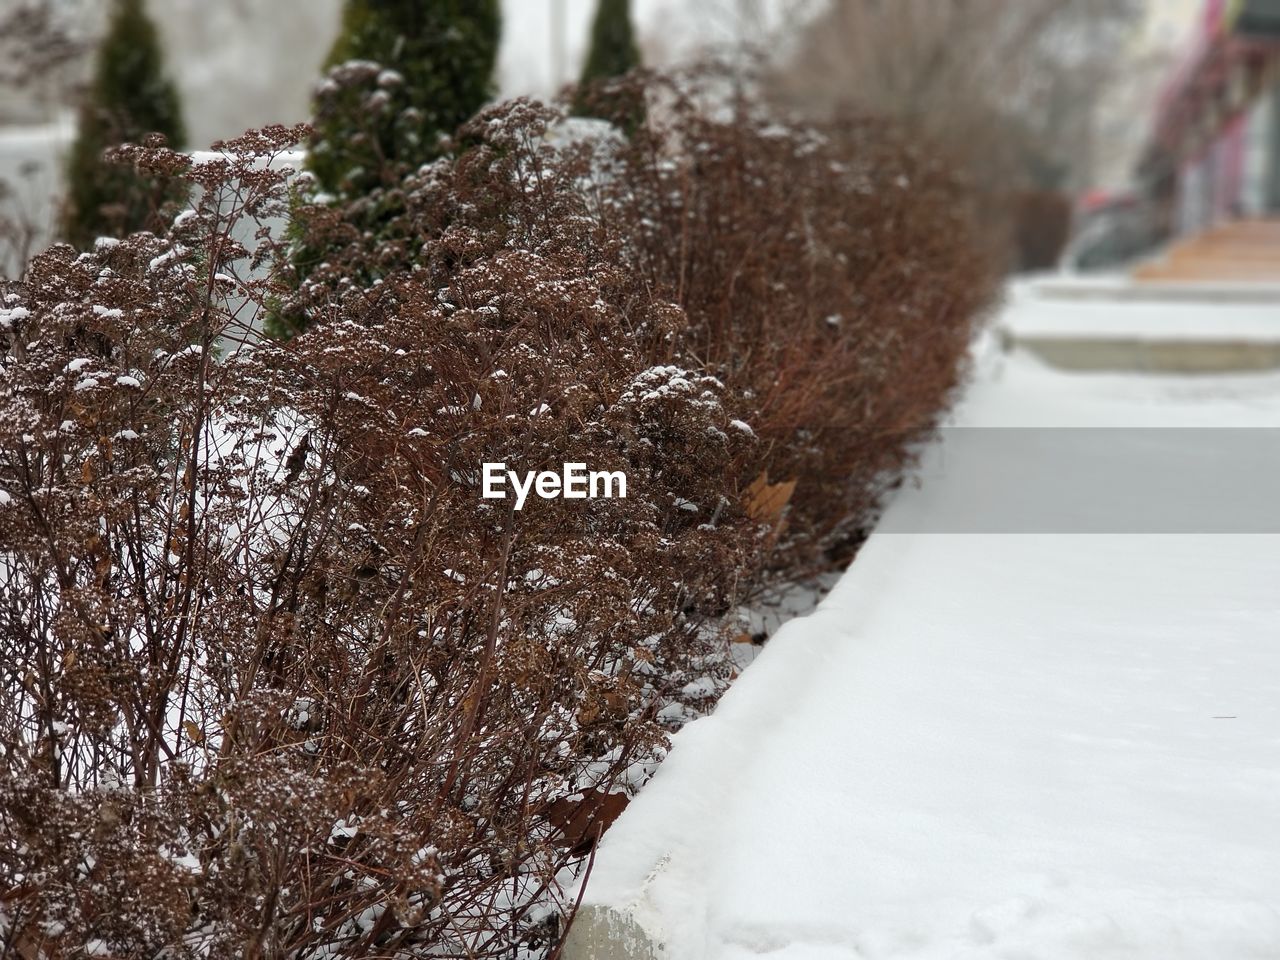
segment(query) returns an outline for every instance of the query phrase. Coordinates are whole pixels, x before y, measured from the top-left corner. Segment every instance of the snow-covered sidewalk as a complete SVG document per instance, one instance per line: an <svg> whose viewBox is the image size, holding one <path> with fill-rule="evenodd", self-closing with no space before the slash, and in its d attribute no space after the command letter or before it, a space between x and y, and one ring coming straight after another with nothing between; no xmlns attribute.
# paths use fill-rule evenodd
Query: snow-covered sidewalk
<svg viewBox="0 0 1280 960"><path fill-rule="evenodd" d="M567 958L664 957L676 960L891 958L1238 960L1280 957L1280 536L1240 534L918 533L877 533L818 612L784 626L711 715L680 732L667 761L601 844ZM984 372L957 416L962 426L1280 427L1280 375L1187 379L1061 374L1017 355ZM901 519L927 501L923 491L905 490L890 510Z"/></svg>

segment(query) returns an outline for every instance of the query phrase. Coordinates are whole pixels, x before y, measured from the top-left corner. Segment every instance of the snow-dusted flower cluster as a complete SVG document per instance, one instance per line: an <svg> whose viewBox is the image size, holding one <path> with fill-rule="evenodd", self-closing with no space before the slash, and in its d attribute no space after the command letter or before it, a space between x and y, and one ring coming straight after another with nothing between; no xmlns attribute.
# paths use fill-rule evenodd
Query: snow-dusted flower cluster
<svg viewBox="0 0 1280 960"><path fill-rule="evenodd" d="M665 735L655 716L669 702L706 703L727 678L727 660L699 660L718 640L704 613L717 604L756 528L740 512L708 527L676 504L681 497L708 502L752 438L725 430L739 410L704 389L640 409L619 396L652 363L630 336L608 244L594 246L576 208L553 193L484 213L501 219L544 202L555 212L520 231L485 218L438 223L406 268L384 267L376 284L359 264L332 258L353 282L326 310L258 273L230 220L285 190L286 178L232 152L193 167L207 198L164 237L142 234L82 254L61 246L35 259L26 283L4 289L0 369L0 567L6 598L0 629L0 873L5 925L54 950L119 956L382 955L417 945L483 957L551 949L568 908L575 866L599 834L594 799L633 789L661 756ZM588 457L602 468L626 469L636 492L625 500L531 505L517 517L480 497L478 464L494 458L534 466ZM467 205L512 174L503 167L477 185L461 163L422 180L433 202ZM291 341L259 341L253 332L273 305L293 295L315 321ZM705 682L686 696L691 671Z"/></svg>

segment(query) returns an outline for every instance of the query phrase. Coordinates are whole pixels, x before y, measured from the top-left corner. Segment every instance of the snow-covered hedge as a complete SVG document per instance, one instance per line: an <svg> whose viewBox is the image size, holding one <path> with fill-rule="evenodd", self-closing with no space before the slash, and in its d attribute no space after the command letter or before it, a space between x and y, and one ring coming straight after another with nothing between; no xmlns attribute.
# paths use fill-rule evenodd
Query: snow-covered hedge
<svg viewBox="0 0 1280 960"><path fill-rule="evenodd" d="M198 203L162 237L143 233L81 253L61 245L36 258L23 280L0 293L0 784L0 928L24 955L90 953L119 956L386 956L410 949L477 957L541 956L554 948L571 907L563 893L599 832L664 753L664 723L708 707L730 678L721 617L748 596L766 568L790 572L865 523L877 488L900 473L908 444L928 430L953 382L986 276L968 251L954 184L870 125L801 131L746 117L716 122L677 96L630 140L547 136L556 112L522 100L483 113L462 130L452 154L367 197L333 206L273 161L304 133L272 128L195 159L158 148L124 151L143 168L192 180ZM482 500L482 464L498 460L523 472L579 462L628 475L626 500ZM266 313L301 320L291 339L261 342L256 334ZM267 225L286 214L295 220L284 251ZM297 274L299 249L324 254Z"/></svg>
<svg viewBox="0 0 1280 960"><path fill-rule="evenodd" d="M0 555L6 587L0 693L0 882L7 924L65 950L100 940L111 955L152 956L166 946L205 956L288 955L326 946L357 956L420 941L481 956L554 939L559 874L581 841L551 809L555 801L624 789L660 756L659 710L694 679L710 677L702 701L726 678L698 612L728 590L754 528L739 512L713 525L678 506L679 497L709 501L753 440L729 424L744 413L711 376L652 361L634 339L595 252L581 263L579 223L567 217L520 247L494 244L443 274L409 270L346 300L291 341L248 344L247 303L261 305L276 288L254 274L231 221L276 215L286 174L251 159L245 144L223 161L140 150L138 159L201 179L201 202L162 239L145 233L83 253L55 246L4 297L4 361L0 389ZM500 460L533 468L575 461L628 472L629 499L533 502L522 511L480 497L480 464ZM221 179L241 198L228 207Z"/></svg>

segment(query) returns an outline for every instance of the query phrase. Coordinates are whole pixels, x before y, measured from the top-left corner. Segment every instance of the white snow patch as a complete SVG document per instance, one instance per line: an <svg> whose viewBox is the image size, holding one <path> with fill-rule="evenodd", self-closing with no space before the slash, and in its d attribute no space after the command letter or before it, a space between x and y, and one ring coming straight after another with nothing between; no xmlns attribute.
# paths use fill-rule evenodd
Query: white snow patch
<svg viewBox="0 0 1280 960"><path fill-rule="evenodd" d="M167 266L189 253L188 248L181 244L174 244L170 250L150 260L148 266L150 271L154 271L162 267Z"/></svg>
<svg viewBox="0 0 1280 960"><path fill-rule="evenodd" d="M27 308L19 307L11 307L13 308L0 309L0 329L9 329L15 321L21 321L30 318L30 312Z"/></svg>

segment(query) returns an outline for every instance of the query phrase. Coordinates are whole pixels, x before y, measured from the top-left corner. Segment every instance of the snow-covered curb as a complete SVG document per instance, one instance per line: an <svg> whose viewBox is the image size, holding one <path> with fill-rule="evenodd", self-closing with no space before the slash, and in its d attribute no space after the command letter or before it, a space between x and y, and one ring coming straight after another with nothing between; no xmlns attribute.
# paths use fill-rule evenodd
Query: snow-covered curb
<svg viewBox="0 0 1280 960"><path fill-rule="evenodd" d="M836 627L839 613L819 611L787 623L768 642L763 652L722 698L713 714L686 725L676 737L677 744L625 817L626 829L615 828L604 842L587 889L587 897L564 950L566 960L646 959L666 957L664 946L676 932L671 925L685 920L696 925L705 914L707 903L698 899L702 889L694 876L681 876L685 869L699 861L698 849L705 825L716 820L726 795L710 786L733 784L737 773L750 765L760 730L782 726L812 680L823 672L822 661L830 653L823 626ZM661 873L662 885L651 884Z"/></svg>

